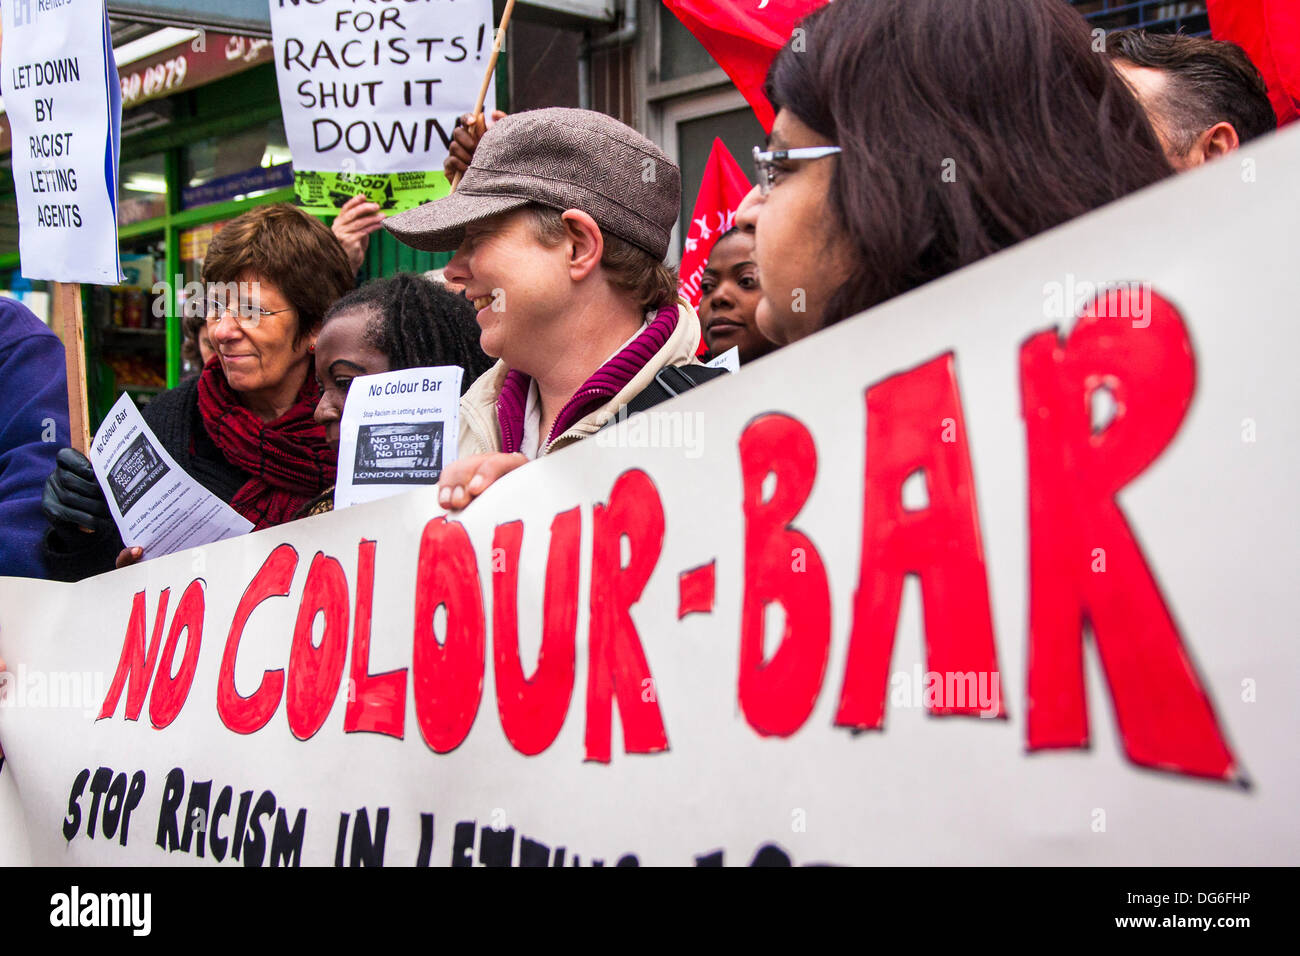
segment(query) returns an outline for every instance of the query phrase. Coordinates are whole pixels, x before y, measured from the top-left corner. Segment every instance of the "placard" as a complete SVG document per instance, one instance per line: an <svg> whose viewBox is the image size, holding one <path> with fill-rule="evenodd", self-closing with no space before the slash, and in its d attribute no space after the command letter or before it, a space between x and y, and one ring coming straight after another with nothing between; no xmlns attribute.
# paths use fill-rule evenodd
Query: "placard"
<svg viewBox="0 0 1300 956"><path fill-rule="evenodd" d="M39 0L12 0L3 4L3 49L0 55L4 103L11 127L13 172L19 216L19 246L24 276L33 279L115 285L121 280L116 215L121 108L121 97L104 0L58 3Z"/></svg>
<svg viewBox="0 0 1300 956"><path fill-rule="evenodd" d="M457 365L397 370L353 379L340 424L339 460L334 499L336 509L408 491L413 487L436 484L443 468L457 457L462 369Z"/></svg>
<svg viewBox="0 0 1300 956"><path fill-rule="evenodd" d="M420 3L358 5L348 0L325 0L315 3L275 0L270 7L279 94L295 169L355 174L441 170L458 115L472 111L492 48L494 27L491 0L426 0ZM487 102L494 102L491 86Z"/></svg>
<svg viewBox="0 0 1300 956"><path fill-rule="evenodd" d="M362 194L370 201L378 204L383 212L393 215L450 195L450 185L443 171L359 174L294 171L294 185L297 202L308 212L325 215L336 215L352 196Z"/></svg>

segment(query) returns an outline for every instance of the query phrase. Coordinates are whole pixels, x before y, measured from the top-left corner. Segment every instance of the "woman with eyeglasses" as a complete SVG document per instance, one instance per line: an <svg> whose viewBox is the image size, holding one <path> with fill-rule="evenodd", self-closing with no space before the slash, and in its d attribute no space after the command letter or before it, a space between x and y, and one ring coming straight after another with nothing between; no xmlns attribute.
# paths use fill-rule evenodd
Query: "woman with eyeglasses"
<svg viewBox="0 0 1300 956"><path fill-rule="evenodd" d="M769 69L765 91L777 113L767 150L754 150L760 180L737 214L738 226L755 228L756 256L763 293L756 319L765 336L784 345L1163 178L1172 172L1144 113L1077 12L1059 0L837 0L806 17Z"/></svg>
<svg viewBox="0 0 1300 956"><path fill-rule="evenodd" d="M205 326L215 352L198 376L155 398L141 413L169 454L196 480L260 529L292 520L304 506L335 480L335 455L313 415L320 393L312 360L315 342L328 307L353 287L353 272L342 247L326 226L287 203L258 207L227 223L211 242L203 266ZM45 540L46 559L53 577L74 580L140 560L139 549L125 550L88 458L65 447L45 488L44 510L50 524Z"/></svg>

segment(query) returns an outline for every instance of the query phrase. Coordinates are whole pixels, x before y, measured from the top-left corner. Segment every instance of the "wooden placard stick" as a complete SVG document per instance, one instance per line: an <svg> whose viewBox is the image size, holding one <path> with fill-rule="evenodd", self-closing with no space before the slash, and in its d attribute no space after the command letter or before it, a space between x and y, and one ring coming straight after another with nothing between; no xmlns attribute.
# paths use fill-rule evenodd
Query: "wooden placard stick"
<svg viewBox="0 0 1300 956"><path fill-rule="evenodd" d="M86 388L86 373L81 292L79 283L53 282L53 317L65 349L71 447L84 454L88 454L90 446L89 421Z"/></svg>
<svg viewBox="0 0 1300 956"><path fill-rule="evenodd" d="M498 56L503 43L514 6L515 0L507 0L499 27L496 34L485 73L471 118L471 126L478 128L480 135L485 128L484 106L488 89L496 68ZM450 183L450 189L454 193L463 175L458 172Z"/></svg>

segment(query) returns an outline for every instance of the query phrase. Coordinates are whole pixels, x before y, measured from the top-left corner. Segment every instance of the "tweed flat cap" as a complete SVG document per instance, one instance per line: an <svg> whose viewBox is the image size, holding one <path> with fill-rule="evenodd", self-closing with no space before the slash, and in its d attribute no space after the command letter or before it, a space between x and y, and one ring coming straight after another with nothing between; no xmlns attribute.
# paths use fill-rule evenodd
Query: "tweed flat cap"
<svg viewBox="0 0 1300 956"><path fill-rule="evenodd" d="M459 247L467 225L534 203L560 210L578 209L590 214L602 230L623 239L662 261L680 210L680 170L656 144L619 121L596 111L562 108L549 108L516 113L496 122L483 136L455 193L387 219L383 225L401 242L424 251L448 251Z"/></svg>

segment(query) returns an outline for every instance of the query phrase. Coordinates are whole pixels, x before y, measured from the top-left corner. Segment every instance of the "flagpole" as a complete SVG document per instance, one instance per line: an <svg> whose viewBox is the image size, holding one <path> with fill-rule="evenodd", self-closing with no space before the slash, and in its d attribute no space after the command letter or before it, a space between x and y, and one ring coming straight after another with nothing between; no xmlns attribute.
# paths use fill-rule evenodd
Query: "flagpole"
<svg viewBox="0 0 1300 956"><path fill-rule="evenodd" d="M487 67L476 102L474 111L471 115L471 128L485 127L483 112L487 93L496 65L513 9L515 0L507 0L500 25L497 30ZM450 186L452 193L456 189L463 175L458 171L452 180Z"/></svg>
<svg viewBox="0 0 1300 956"><path fill-rule="evenodd" d="M71 447L87 455L90 447L88 408L86 390L86 373L82 306L80 284L53 282L53 319L64 343Z"/></svg>

